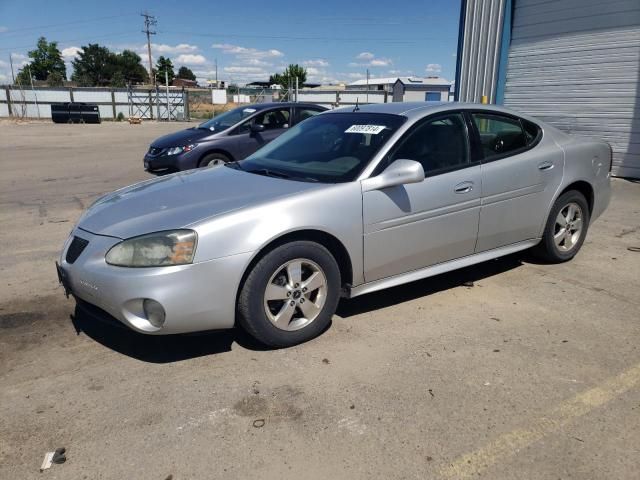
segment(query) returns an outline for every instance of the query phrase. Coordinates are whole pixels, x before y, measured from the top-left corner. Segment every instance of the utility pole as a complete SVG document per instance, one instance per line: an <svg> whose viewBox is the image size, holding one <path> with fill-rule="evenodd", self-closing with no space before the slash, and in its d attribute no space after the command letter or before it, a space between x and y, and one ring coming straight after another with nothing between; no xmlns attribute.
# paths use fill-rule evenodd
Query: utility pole
<svg viewBox="0 0 640 480"><path fill-rule="evenodd" d="M368 105L369 101L369 96L368 98L369 92L369 69L366 69L366 102Z"/></svg>
<svg viewBox="0 0 640 480"><path fill-rule="evenodd" d="M12 59L12 55L10 52L9 56L11 69L12 80L12 84L15 84L15 80L13 64Z"/></svg>
<svg viewBox="0 0 640 480"><path fill-rule="evenodd" d="M217 59L218 58L214 59L215 65L215 79L216 89L219 89L218 78L218 68Z"/></svg>
<svg viewBox="0 0 640 480"><path fill-rule="evenodd" d="M158 24L155 16L149 14L148 11L146 11L140 15L144 17L144 22L145 28L142 32L146 34L147 40L148 59L149 65L149 76L152 83L155 87L156 81L155 77L153 74L153 69L151 51L151 47L150 36L156 34L156 32L150 29Z"/></svg>

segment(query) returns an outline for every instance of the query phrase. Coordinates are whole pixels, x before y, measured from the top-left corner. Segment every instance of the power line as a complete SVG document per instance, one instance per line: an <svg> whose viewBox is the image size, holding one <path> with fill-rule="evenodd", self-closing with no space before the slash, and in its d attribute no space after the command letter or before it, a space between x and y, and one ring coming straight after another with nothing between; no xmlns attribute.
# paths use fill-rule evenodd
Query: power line
<svg viewBox="0 0 640 480"><path fill-rule="evenodd" d="M174 35L189 35L198 37L219 38L244 38L267 39L275 40L326 41L351 42L376 42L379 44L413 44L422 43L427 40L441 39L444 38L440 35L427 36L419 38L406 40L402 40L391 38L359 37L345 37L323 36L288 36L266 35L256 35L225 33L218 33L212 34L189 32L168 31L162 30L160 33Z"/></svg>
<svg viewBox="0 0 640 480"><path fill-rule="evenodd" d="M155 77L153 74L153 69L151 51L151 46L150 35L156 35L155 31L150 30L151 27L157 25L157 21L155 17L149 14L147 10L146 12L139 14L144 17L145 28L142 32L146 34L147 41L147 45L149 68L149 77L154 87L156 83Z"/></svg>
<svg viewBox="0 0 640 480"><path fill-rule="evenodd" d="M4 38L11 36L15 33L26 31L39 30L47 28L51 28L72 25L97 22L111 19L120 18L127 16L130 16L130 14L120 14L111 16L99 17L73 21L54 24L35 26L26 27L15 29L10 29L5 32L0 32L0 35Z"/></svg>
<svg viewBox="0 0 640 480"><path fill-rule="evenodd" d="M93 40L107 38L111 38L115 39L119 37L123 36L131 37L133 33L129 30L125 31L96 36L95 35L84 37L79 37L70 39L56 40L58 44L62 43L81 42L88 41L88 43L93 43ZM30 44L6 47L0 47L0 51L17 50L29 48L33 48L35 45L34 43L30 43Z"/></svg>

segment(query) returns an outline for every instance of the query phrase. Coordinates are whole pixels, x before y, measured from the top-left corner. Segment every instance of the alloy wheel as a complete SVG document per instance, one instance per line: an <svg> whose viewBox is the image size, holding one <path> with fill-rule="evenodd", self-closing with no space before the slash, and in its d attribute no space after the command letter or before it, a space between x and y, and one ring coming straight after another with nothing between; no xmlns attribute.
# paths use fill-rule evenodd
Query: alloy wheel
<svg viewBox="0 0 640 480"><path fill-rule="evenodd" d="M316 319L322 310L327 297L327 279L321 267L311 260L299 258L288 261L279 267L270 278L265 289L263 302L266 315L274 326L284 331L295 331L307 326Z"/></svg>
<svg viewBox="0 0 640 480"><path fill-rule="evenodd" d="M577 245L581 237L583 230L583 212L581 206L575 202L570 202L560 210L556 218L554 229L554 242L559 251L564 252L569 252Z"/></svg>

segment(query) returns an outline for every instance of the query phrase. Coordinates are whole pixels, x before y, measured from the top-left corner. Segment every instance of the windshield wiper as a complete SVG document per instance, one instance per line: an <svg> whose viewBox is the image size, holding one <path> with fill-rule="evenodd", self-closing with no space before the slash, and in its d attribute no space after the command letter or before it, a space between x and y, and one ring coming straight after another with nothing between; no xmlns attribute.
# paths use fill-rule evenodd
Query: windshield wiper
<svg viewBox="0 0 640 480"><path fill-rule="evenodd" d="M284 173L271 170L264 168L259 168L261 169L247 170L247 172L256 174L261 175L277 178L289 179L292 178L290 175Z"/></svg>
<svg viewBox="0 0 640 480"><path fill-rule="evenodd" d="M244 169L240 164L238 161L233 161L225 164L226 167L230 168L244 171Z"/></svg>

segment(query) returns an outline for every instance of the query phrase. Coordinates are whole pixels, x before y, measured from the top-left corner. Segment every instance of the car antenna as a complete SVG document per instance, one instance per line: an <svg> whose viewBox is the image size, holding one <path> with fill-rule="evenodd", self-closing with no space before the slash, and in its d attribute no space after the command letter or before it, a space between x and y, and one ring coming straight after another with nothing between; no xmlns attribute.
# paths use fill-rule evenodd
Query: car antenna
<svg viewBox="0 0 640 480"><path fill-rule="evenodd" d="M358 98L356 98L356 102L355 106L353 110L353 112L356 112L360 110L358 103Z"/></svg>

